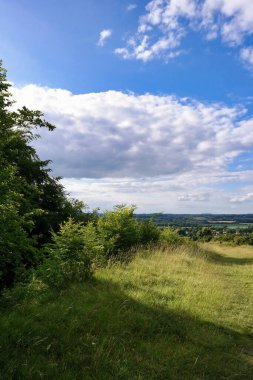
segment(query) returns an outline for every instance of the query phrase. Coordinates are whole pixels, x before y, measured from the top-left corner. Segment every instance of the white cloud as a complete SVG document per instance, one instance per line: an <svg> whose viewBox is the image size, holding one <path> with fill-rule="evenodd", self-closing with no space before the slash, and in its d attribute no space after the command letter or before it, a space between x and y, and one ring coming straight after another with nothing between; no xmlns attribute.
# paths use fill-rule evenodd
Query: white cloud
<svg viewBox="0 0 253 380"><path fill-rule="evenodd" d="M246 47L242 49L241 48L240 56L243 61L251 68L253 68L253 47Z"/></svg>
<svg viewBox="0 0 253 380"><path fill-rule="evenodd" d="M251 201L253 200L253 192L249 193L242 195L231 197L230 202L233 203L241 203Z"/></svg>
<svg viewBox="0 0 253 380"><path fill-rule="evenodd" d="M58 173L64 176L103 178L104 177L150 177L173 174L177 174L195 169L204 171L222 169L241 153L250 150L253 144L253 119L237 122L237 119L246 111L239 108L230 108L222 104L205 104L200 102L181 99L174 96L135 95L114 91L75 95L65 90L44 88L34 85L29 85L19 89L15 89L14 94L21 104L26 104L31 107L40 109L59 127L54 133L46 136L40 145L52 158Z"/></svg>
<svg viewBox="0 0 253 380"><path fill-rule="evenodd" d="M197 193L193 194L189 193L185 193L187 194L180 195L176 198L180 201L186 202L184 201L204 202L208 201L210 197L210 194L208 193Z"/></svg>
<svg viewBox="0 0 253 380"><path fill-rule="evenodd" d="M63 177L69 191L93 205L112 205L119 202L136 203L144 209L170 211L168 203L182 212L187 205L188 211L196 212L204 207L204 212L212 211L208 205L215 204L216 212L222 211L222 207L231 207L230 196L225 190L213 191L214 186L226 187L226 183L252 181L253 171L227 171L228 167L241 153L252 152L253 140L253 118L241 120L246 111L239 107L231 108L219 103L207 104L192 100L181 99L174 96L155 96L150 94L138 95L113 91L75 95L66 90L45 88L35 85L28 85L22 88L14 88L13 92L18 106L24 105L44 112L47 119L57 125L57 129L53 132L42 131L42 139L35 143L42 159L52 159L54 173Z"/></svg>
<svg viewBox="0 0 253 380"><path fill-rule="evenodd" d="M98 40L98 46L104 46L105 43L107 39L111 37L112 35L112 30L110 29L105 29L100 32L99 42Z"/></svg>
<svg viewBox="0 0 253 380"><path fill-rule="evenodd" d="M169 35L167 38L163 37L159 38L154 44L150 45L148 36L146 35L141 39L137 40L133 39L129 41L129 45L131 42L131 51L126 48L119 48L115 49L115 53L121 55L124 59L135 58L146 62L156 58L172 59L182 54L183 52L179 50L171 50L179 45L179 35L175 39L173 35Z"/></svg>
<svg viewBox="0 0 253 380"><path fill-rule="evenodd" d="M137 4L133 3L129 3L131 4L128 4L127 9L126 7L127 11L131 11L137 8Z"/></svg>
<svg viewBox="0 0 253 380"><path fill-rule="evenodd" d="M233 183L235 179L238 183L240 176L235 173L232 176L228 173L223 172L225 178L222 178L222 173L220 173L214 178L209 179L207 174L202 176L201 181L198 173L194 173L183 175L158 179L135 179L131 178L125 179L84 179L66 178L62 180L63 184L73 196L81 199L92 207L100 207L104 209L112 208L116 204L124 203L129 204L137 204L139 212L155 212L192 213L204 212L219 213L248 213L253 211L253 207L249 207L249 202L231 202L232 195L224 189L219 186L215 186L215 183L225 182L226 178ZM253 171L247 175L252 182L252 177ZM232 196L236 198L236 193ZM192 191L190 194L189 189Z"/></svg>
<svg viewBox="0 0 253 380"><path fill-rule="evenodd" d="M253 34L253 0L203 0L199 1L195 0L151 0L146 7L146 13L140 17L138 28L136 35L130 38L125 47L116 49L115 52L122 55L124 59L136 58L145 62L152 59L162 57L166 59L173 58L181 53L179 48L184 37L189 31L204 31L207 41L219 37L226 43L230 45L240 45L243 41L245 36Z"/></svg>
<svg viewBox="0 0 253 380"><path fill-rule="evenodd" d="M205 0L202 10L202 17L204 26L208 29L215 29L221 36L225 42L236 45L241 44L245 36L253 33L253 4L252 0Z"/></svg>

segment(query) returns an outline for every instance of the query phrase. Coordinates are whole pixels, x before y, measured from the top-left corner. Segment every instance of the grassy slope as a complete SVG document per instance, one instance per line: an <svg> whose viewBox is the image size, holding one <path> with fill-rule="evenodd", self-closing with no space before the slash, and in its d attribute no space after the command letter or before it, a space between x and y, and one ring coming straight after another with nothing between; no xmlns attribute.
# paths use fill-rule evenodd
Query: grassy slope
<svg viewBox="0 0 253 380"><path fill-rule="evenodd" d="M73 286L59 295L53 293L16 306L2 312L0 318L0 379L7 379L196 379L253 379L253 283L252 279L253 248L231 248L212 246L214 252L205 256L182 248L175 251L140 253L130 264L103 269L97 272L93 283Z"/></svg>

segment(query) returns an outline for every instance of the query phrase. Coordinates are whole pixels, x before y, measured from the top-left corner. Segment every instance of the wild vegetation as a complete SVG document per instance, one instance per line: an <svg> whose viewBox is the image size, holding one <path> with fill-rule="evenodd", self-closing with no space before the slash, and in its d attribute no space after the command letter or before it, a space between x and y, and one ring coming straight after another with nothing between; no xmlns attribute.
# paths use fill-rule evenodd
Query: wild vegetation
<svg viewBox="0 0 253 380"><path fill-rule="evenodd" d="M251 248L230 248L208 245L203 248L185 245L161 246L156 248L140 249L130 263L114 263L109 266L97 269L92 280L82 283L74 282L60 292L54 288L47 290L35 282L22 302L12 294L10 298L6 295L5 304L0 317L0 339L1 343L0 366L1 379L132 379L240 379L247 380L253 378L252 323L253 304L252 300L253 292L252 273L253 257Z"/></svg>
<svg viewBox="0 0 253 380"><path fill-rule="evenodd" d="M39 128L46 128L52 131L55 127L45 120L41 112L29 110L25 107L14 112L9 89L10 85L6 78L6 73L0 61L0 237L0 289L12 286L15 282L23 279L29 269L37 266L43 258L42 246L51 241L51 230L57 232L64 221L71 217L78 222L84 222L95 217L94 213L83 212L84 206L81 202L68 198L58 178L54 178L50 172L49 161L41 161L31 143L40 136L34 131Z"/></svg>

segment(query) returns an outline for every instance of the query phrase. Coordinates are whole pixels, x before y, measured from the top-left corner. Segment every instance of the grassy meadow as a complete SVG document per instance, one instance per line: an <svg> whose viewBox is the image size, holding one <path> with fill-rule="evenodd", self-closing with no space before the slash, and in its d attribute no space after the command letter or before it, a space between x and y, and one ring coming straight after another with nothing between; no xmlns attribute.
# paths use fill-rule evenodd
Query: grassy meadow
<svg viewBox="0 0 253 380"><path fill-rule="evenodd" d="M193 380L198 379L253 379L253 247L230 247L207 244L200 248L196 246L164 247L140 250L129 264L114 264L96 271L94 278L88 283L74 284L67 289L59 292L38 290L24 301L17 301L7 305L3 303L0 318L0 378L4 380L11 379L163 379Z"/></svg>

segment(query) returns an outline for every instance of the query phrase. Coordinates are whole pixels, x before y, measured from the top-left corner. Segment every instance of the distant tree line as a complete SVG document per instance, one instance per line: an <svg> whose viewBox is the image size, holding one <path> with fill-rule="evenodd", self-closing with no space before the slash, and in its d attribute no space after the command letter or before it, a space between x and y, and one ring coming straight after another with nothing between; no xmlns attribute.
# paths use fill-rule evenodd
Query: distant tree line
<svg viewBox="0 0 253 380"><path fill-rule="evenodd" d="M253 245L253 234L252 227L244 228L239 228L235 229L224 227L225 228L218 227L214 227L210 226L208 227L183 227L176 229L179 235L187 237L194 241L205 242L211 242L209 241L224 243L234 245Z"/></svg>

